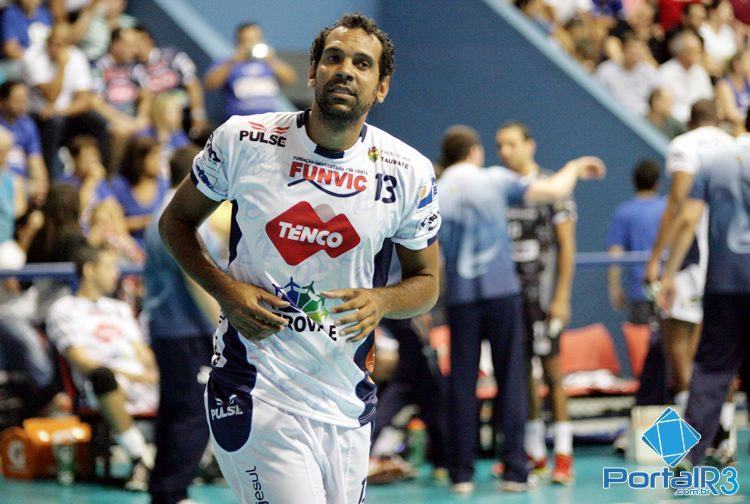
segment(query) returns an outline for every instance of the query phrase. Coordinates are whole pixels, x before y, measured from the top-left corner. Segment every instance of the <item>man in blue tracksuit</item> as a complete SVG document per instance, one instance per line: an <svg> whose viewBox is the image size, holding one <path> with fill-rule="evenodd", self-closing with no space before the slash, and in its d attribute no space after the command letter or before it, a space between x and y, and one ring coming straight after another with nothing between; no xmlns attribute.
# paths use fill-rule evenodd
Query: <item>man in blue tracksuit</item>
<svg viewBox="0 0 750 504"><path fill-rule="evenodd" d="M476 447L477 403L475 394L481 342L487 338L491 345L494 370L499 389L498 416L505 439L500 457L505 466L503 488L507 491L524 491L528 488L526 458L524 447L524 427L527 417L527 382L524 326L519 283L511 256L506 218L507 208L513 205L551 203L570 195L579 178L600 177L604 175L604 165L598 158L586 157L569 162L560 171L546 179L522 179L508 169L500 167L483 168L484 152L477 131L465 126L454 126L447 131L442 140L442 161L446 168L438 184L443 222L440 241L445 263L446 289L444 294L451 333L451 371L449 382L450 473L455 493L470 493L473 489L474 458Z"/></svg>

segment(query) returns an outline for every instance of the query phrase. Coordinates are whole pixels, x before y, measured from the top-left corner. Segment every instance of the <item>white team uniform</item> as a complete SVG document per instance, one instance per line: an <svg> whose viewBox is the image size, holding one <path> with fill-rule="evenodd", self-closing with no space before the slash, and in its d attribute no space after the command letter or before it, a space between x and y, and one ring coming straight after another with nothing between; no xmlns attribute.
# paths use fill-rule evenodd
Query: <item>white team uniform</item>
<svg viewBox="0 0 750 504"><path fill-rule="evenodd" d="M696 228L696 240L699 260L683 268L675 277L675 293L673 302L667 317L695 324L701 324L703 317L702 299L704 290L708 255L707 235L708 231L708 209L706 209L701 220ZM687 173L694 176L700 165L700 152L715 147L732 144L735 139L719 128L711 126L707 126L690 131L673 139L669 147L666 168L667 173L671 175L679 171Z"/></svg>
<svg viewBox="0 0 750 504"><path fill-rule="evenodd" d="M47 318L47 335L61 354L71 347L79 347L85 350L88 358L112 370L126 397L126 409L130 414L149 413L155 412L158 405L158 386L129 380L117 371L143 375L145 369L136 354L135 343L145 343L139 324L134 317L132 309L127 303L111 298L103 297L95 302L83 297L68 295L57 300L51 305ZM87 404L92 407L99 407L91 385L85 377L72 370L72 374L78 390L86 394Z"/></svg>
<svg viewBox="0 0 750 504"><path fill-rule="evenodd" d="M330 152L316 145L305 133L305 112L234 116L216 130L195 160L191 178L202 194L215 201L230 200L233 206L228 273L237 280L259 286L291 302L293 307L277 312L289 321L288 328L258 343L242 337L223 317L215 334L215 356L206 395L208 418L217 458L235 493L246 502L359 502L364 496L371 427L376 400L375 385L369 377L374 361L373 334L356 343L340 338L329 312L334 303L319 296L322 291L346 288L369 288L386 284L393 242L413 250L423 249L435 240L440 223L432 163L414 149L377 128L365 125L356 144L345 152Z"/></svg>

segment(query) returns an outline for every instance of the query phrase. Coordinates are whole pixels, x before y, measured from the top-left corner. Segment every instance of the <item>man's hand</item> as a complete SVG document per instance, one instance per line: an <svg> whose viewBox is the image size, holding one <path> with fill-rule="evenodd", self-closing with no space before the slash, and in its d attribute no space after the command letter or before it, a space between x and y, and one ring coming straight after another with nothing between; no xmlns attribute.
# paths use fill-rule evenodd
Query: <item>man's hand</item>
<svg viewBox="0 0 750 504"><path fill-rule="evenodd" d="M625 306L626 302L625 295L623 289L619 286L613 286L609 288L609 299L611 307L616 310L622 310Z"/></svg>
<svg viewBox="0 0 750 504"><path fill-rule="evenodd" d="M322 292L322 296L328 299L341 299L345 302L333 308L331 313L338 313L351 312L336 320L335 324L339 327L343 327L339 334L347 337L348 341L355 342L362 340L375 329L385 314L385 305L383 297L377 290L357 288L359 289L344 289Z"/></svg>
<svg viewBox="0 0 750 504"><path fill-rule="evenodd" d="M234 281L217 299L224 315L232 326L244 336L253 341L260 341L280 331L288 325L287 320L273 313L264 307L262 303L278 308L288 308L289 303L258 287L240 282Z"/></svg>
<svg viewBox="0 0 750 504"><path fill-rule="evenodd" d="M670 309L674 300L675 292L675 286L674 277L670 276L665 276L660 279L658 290L656 294L656 300L657 304L662 310L667 311Z"/></svg>
<svg viewBox="0 0 750 504"><path fill-rule="evenodd" d="M571 163L575 163L577 168L578 178L582 180L599 179L603 179L606 173L606 167L604 163L600 158L593 156L584 156L571 161Z"/></svg>
<svg viewBox="0 0 750 504"><path fill-rule="evenodd" d="M557 319L563 322L566 326L570 319L570 305L569 300L556 298L552 300L549 306L549 320Z"/></svg>

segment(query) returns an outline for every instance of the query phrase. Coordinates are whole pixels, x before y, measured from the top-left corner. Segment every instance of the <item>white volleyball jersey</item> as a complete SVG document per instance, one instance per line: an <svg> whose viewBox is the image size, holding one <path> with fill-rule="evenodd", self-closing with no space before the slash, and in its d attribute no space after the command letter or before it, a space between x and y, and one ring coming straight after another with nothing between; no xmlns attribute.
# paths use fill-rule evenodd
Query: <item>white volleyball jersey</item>
<svg viewBox="0 0 750 504"><path fill-rule="evenodd" d="M729 146L734 144L735 139L720 128L713 126L705 126L690 131L674 138L669 144L666 166L667 174L672 175L676 172L684 172L694 177L701 163L700 158L701 153ZM708 210L707 208L695 229L696 242L685 261L683 268L692 263L697 263L705 275L708 258Z"/></svg>
<svg viewBox="0 0 750 504"><path fill-rule="evenodd" d="M83 349L89 359L113 371L127 398L127 410L132 413L154 411L158 403L158 390L156 386L140 382L134 382L116 373L121 372L140 374L145 372L144 366L139 359L134 345L138 343L145 344L144 337L131 308L127 303L111 298L103 297L95 302L83 297L68 295L57 300L51 305L47 318L47 333L49 338L61 354L71 347L77 347ZM73 370L72 375L80 392L89 392L90 387L85 378ZM92 407L94 398L91 394L87 394Z"/></svg>
<svg viewBox="0 0 750 504"><path fill-rule="evenodd" d="M374 364L373 334L356 343L340 338L329 311L342 301L322 299L320 292L346 288L368 288L385 285L394 243L413 250L424 249L435 240L440 223L436 184L431 162L414 149L375 127L365 125L355 145L344 152L333 152L316 145L305 133L306 112L233 116L213 133L202 152L195 159L191 178L202 194L216 201L229 200L233 205L228 272L235 279L263 288L293 303L291 307L278 313L290 322L286 329L258 343L240 336L223 316L216 332L212 376L236 386L250 386L254 395L282 409L325 422L354 427L370 422L374 414L375 386L369 376Z"/></svg>

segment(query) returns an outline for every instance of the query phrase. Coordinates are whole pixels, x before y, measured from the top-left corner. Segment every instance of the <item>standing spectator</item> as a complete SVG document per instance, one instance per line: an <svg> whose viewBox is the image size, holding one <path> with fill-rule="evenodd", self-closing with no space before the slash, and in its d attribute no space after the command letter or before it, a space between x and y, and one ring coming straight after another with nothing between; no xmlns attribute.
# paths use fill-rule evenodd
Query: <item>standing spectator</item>
<svg viewBox="0 0 750 504"><path fill-rule="evenodd" d="M177 150L171 164L171 186L163 205L146 231L145 238L147 257L145 272L146 291L145 308L148 317L150 337L161 375L160 398L155 439L157 444L156 460L149 487L153 504L175 504L188 497L188 487L194 477L208 442L209 435L203 407L203 393L206 385L198 380L202 369L210 366L212 351L212 335L220 313L218 304L180 269L162 243L158 230L158 217L174 193L174 189L190 172L193 160L200 150L196 146ZM200 230L202 236L211 231L206 223Z"/></svg>
<svg viewBox="0 0 750 504"><path fill-rule="evenodd" d="M90 68L87 58L75 47L70 45L70 26L58 23L52 30L44 47L27 51L22 60L22 75L25 82L33 89L31 110L35 116L43 139L42 148L43 157L47 168L52 176L57 173L57 150L68 139L80 133L89 133L96 136L102 146L106 145L106 127L102 117L92 112L92 81Z"/></svg>
<svg viewBox="0 0 750 504"><path fill-rule="evenodd" d="M707 19L699 29L699 33L703 40L706 59L707 68L711 74L717 77L723 75L727 62L738 52L738 43L737 36L732 26L734 19L731 3L727 0L712 0L707 6Z"/></svg>
<svg viewBox="0 0 750 504"><path fill-rule="evenodd" d="M225 118L234 115L249 115L275 111L279 110L280 84L284 86L293 84L297 79L296 71L288 64L277 57L273 49L265 44L261 27L255 23L243 23L236 30L236 44L235 53L230 59L216 63L209 69L204 78L205 88L210 91L222 88L225 101Z"/></svg>
<svg viewBox="0 0 750 504"><path fill-rule="evenodd" d="M649 110L646 116L649 122L670 139L685 133L686 129L684 125L678 121L672 116L673 104L673 100L671 92L662 86L653 90L649 97Z"/></svg>
<svg viewBox="0 0 750 504"><path fill-rule="evenodd" d="M105 199L114 195L112 189L106 178L106 170L102 163L100 150L97 140L89 135L79 135L72 139L68 148L73 161L73 174L62 174L55 179L56 182L74 186L78 190L80 208L83 214L82 221L88 223L92 206Z"/></svg>
<svg viewBox="0 0 750 504"><path fill-rule="evenodd" d="M651 251L666 204L665 198L659 194L659 164L653 160L647 159L640 162L634 167L632 179L636 192L634 197L618 206L610 223L607 234L606 243L609 253L615 257L625 252L640 251ZM609 270L609 297L611 306L617 310L627 308L629 322L636 324L647 324L653 315L653 303L647 299L644 290L645 266L632 266L626 269L625 289L622 288L620 266L611 266Z"/></svg>
<svg viewBox="0 0 750 504"><path fill-rule="evenodd" d="M717 107L721 119L730 123L735 132L739 134L744 131L745 120L750 106L750 50L746 49L734 55L729 62L727 75L717 83L716 88Z"/></svg>
<svg viewBox="0 0 750 504"><path fill-rule="evenodd" d="M160 175L161 145L153 139L144 137L139 137L132 140L126 153L119 175L115 176L111 184L114 194L124 211L130 233L142 247L144 243L144 232L153 217L154 212L159 209L169 185L168 181Z"/></svg>
<svg viewBox="0 0 750 504"><path fill-rule="evenodd" d="M609 60L601 64L596 71L596 77L620 104L635 114L641 116L645 115L648 110L648 97L653 90L659 86L660 80L657 70L644 60L644 55L647 50L643 42L632 33L624 37L624 49L622 63L618 63L614 60Z"/></svg>
<svg viewBox="0 0 750 504"><path fill-rule="evenodd" d="M686 124L690 116L690 107L700 99L713 99L713 90L710 78L707 72L699 63L702 57L701 41L695 34L686 31L675 36L671 44L672 59L662 65L659 70L663 85L672 92L674 102L673 117Z"/></svg>
<svg viewBox="0 0 750 504"><path fill-rule="evenodd" d="M166 91L184 91L187 95L187 103L189 107L189 132L192 138L196 138L207 129L207 117L204 102L203 88L200 81L197 77L195 64L187 54L170 47L158 48L150 32L143 25L137 25L136 29L138 36L136 55L139 64L137 69L141 85L153 95L159 94Z"/></svg>
<svg viewBox="0 0 750 504"><path fill-rule="evenodd" d="M149 470L153 465L153 455L147 446L142 433L133 422L132 414L150 412L157 408L158 388L158 372L153 354L147 345L131 307L123 302L109 297L116 289L120 275L117 265L117 256L112 250L97 249L87 245L77 250L75 255L76 275L80 286L75 294L62 297L51 306L47 319L47 330L51 341L71 366L74 379L79 389L89 402L98 405L115 438L131 458L133 470L125 488L136 490L146 490Z"/></svg>
<svg viewBox="0 0 750 504"><path fill-rule="evenodd" d="M39 131L32 118L28 115L29 103L29 89L24 83L14 80L10 80L0 84L0 125L8 129L13 134L13 145L7 159L10 169L17 175L28 180L28 193L31 199L37 204L42 204L49 188L49 181L47 171L41 153L41 141Z"/></svg>
<svg viewBox="0 0 750 504"><path fill-rule="evenodd" d="M53 19L48 9L42 5L42 0L17 0L14 5L10 5L2 13L2 28L3 50L6 58L16 60L22 58L26 50L30 47L43 46L44 43L53 24Z"/></svg>

